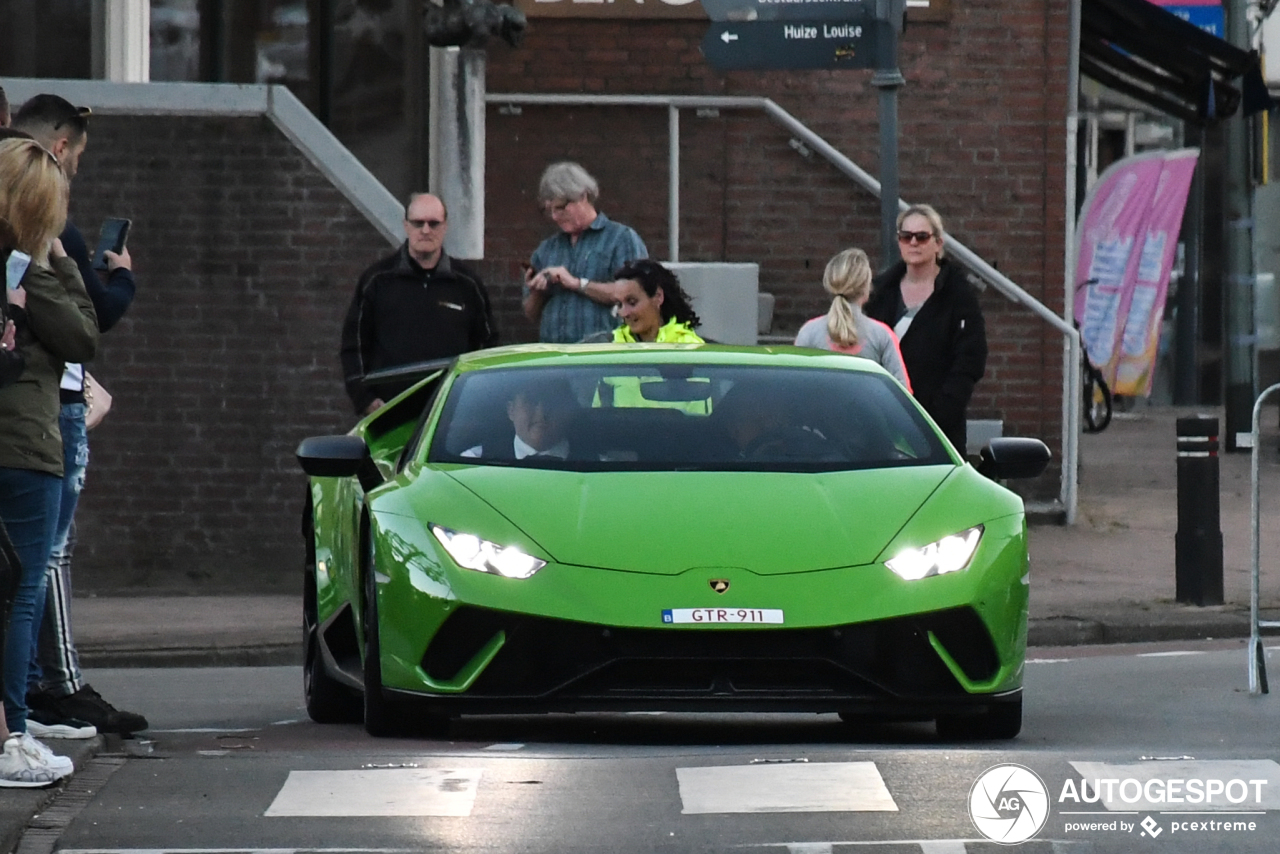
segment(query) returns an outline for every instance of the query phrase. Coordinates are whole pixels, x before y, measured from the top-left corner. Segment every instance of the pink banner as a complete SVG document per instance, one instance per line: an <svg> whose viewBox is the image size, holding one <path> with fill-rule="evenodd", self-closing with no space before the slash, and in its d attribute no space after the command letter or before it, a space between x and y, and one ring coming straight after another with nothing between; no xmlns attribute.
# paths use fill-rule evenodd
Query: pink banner
<svg viewBox="0 0 1280 854"><path fill-rule="evenodd" d="M1100 369L1116 395L1146 395L1150 394L1162 318L1181 220L1198 154L1197 148L1143 153L1117 162L1107 169L1086 196L1077 233L1077 284L1075 314L1090 360Z"/></svg>

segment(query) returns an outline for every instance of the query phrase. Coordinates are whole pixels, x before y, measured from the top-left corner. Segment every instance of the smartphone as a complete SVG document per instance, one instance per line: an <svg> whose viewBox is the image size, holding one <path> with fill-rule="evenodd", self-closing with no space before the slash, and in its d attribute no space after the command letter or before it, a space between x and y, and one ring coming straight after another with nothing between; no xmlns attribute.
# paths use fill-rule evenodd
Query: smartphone
<svg viewBox="0 0 1280 854"><path fill-rule="evenodd" d="M17 290L21 285L21 281L30 263L31 259L29 255L15 249L10 254L6 264L6 283L9 290Z"/></svg>
<svg viewBox="0 0 1280 854"><path fill-rule="evenodd" d="M131 222L128 218L107 218L102 224L98 243L93 259L93 268L99 270L108 270L108 265L104 253L108 251L119 253L124 249Z"/></svg>

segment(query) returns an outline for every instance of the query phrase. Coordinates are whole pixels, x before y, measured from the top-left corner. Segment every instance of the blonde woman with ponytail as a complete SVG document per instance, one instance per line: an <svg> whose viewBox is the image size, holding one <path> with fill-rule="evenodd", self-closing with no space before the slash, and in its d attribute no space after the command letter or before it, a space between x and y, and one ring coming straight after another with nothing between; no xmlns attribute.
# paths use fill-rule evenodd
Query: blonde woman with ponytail
<svg viewBox="0 0 1280 854"><path fill-rule="evenodd" d="M867 255L863 250L854 248L841 251L829 261L823 275L823 287L833 298L827 314L808 321L800 330L795 341L796 346L831 350L870 359L883 367L910 391L911 387L899 350L897 337L888 326L867 316L861 311L871 292L872 273Z"/></svg>

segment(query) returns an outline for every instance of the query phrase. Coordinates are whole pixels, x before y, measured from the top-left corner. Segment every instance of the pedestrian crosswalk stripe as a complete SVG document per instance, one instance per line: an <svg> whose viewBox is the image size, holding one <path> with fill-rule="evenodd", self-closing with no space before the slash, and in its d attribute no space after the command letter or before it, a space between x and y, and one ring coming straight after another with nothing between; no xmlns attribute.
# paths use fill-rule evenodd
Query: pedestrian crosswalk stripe
<svg viewBox="0 0 1280 854"><path fill-rule="evenodd" d="M265 813L269 817L444 816L464 817L471 814L481 773L479 768L413 768L343 771L291 771L283 787Z"/></svg>
<svg viewBox="0 0 1280 854"><path fill-rule="evenodd" d="M897 807L873 761L856 762L694 767L676 769L683 814L863 811L898 811Z"/></svg>
<svg viewBox="0 0 1280 854"><path fill-rule="evenodd" d="M922 841L918 843L921 849L922 854L967 854L964 841L960 840L933 840L929 841Z"/></svg>
<svg viewBox="0 0 1280 854"><path fill-rule="evenodd" d="M848 840L825 842L770 842L735 846L740 849L769 851L776 849L785 849L786 854L840 854L864 851L870 854L881 848L893 849L896 853L914 846L923 854L974 854L980 852L1004 850L1008 847L984 839L946 839L924 840L902 839L882 839L878 840ZM1055 854L1091 850L1091 843L1087 841L1037 839L1018 844L1017 850L1029 854L1051 851Z"/></svg>

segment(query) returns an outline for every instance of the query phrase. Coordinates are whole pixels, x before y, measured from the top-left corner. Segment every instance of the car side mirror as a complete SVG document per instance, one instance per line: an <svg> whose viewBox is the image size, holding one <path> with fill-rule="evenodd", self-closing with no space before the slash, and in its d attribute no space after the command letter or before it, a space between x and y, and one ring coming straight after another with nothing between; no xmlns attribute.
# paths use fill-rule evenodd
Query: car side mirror
<svg viewBox="0 0 1280 854"><path fill-rule="evenodd" d="M1034 478L1042 474L1051 458L1051 452L1043 442L1033 438L1011 437L999 437L991 440L981 451L981 460L977 469L979 473L994 480Z"/></svg>
<svg viewBox="0 0 1280 854"><path fill-rule="evenodd" d="M362 486L366 491L380 484L383 480L374 463L364 440L358 436L347 435L309 437L301 442L296 452L297 459L305 474L314 477L359 477Z"/></svg>

